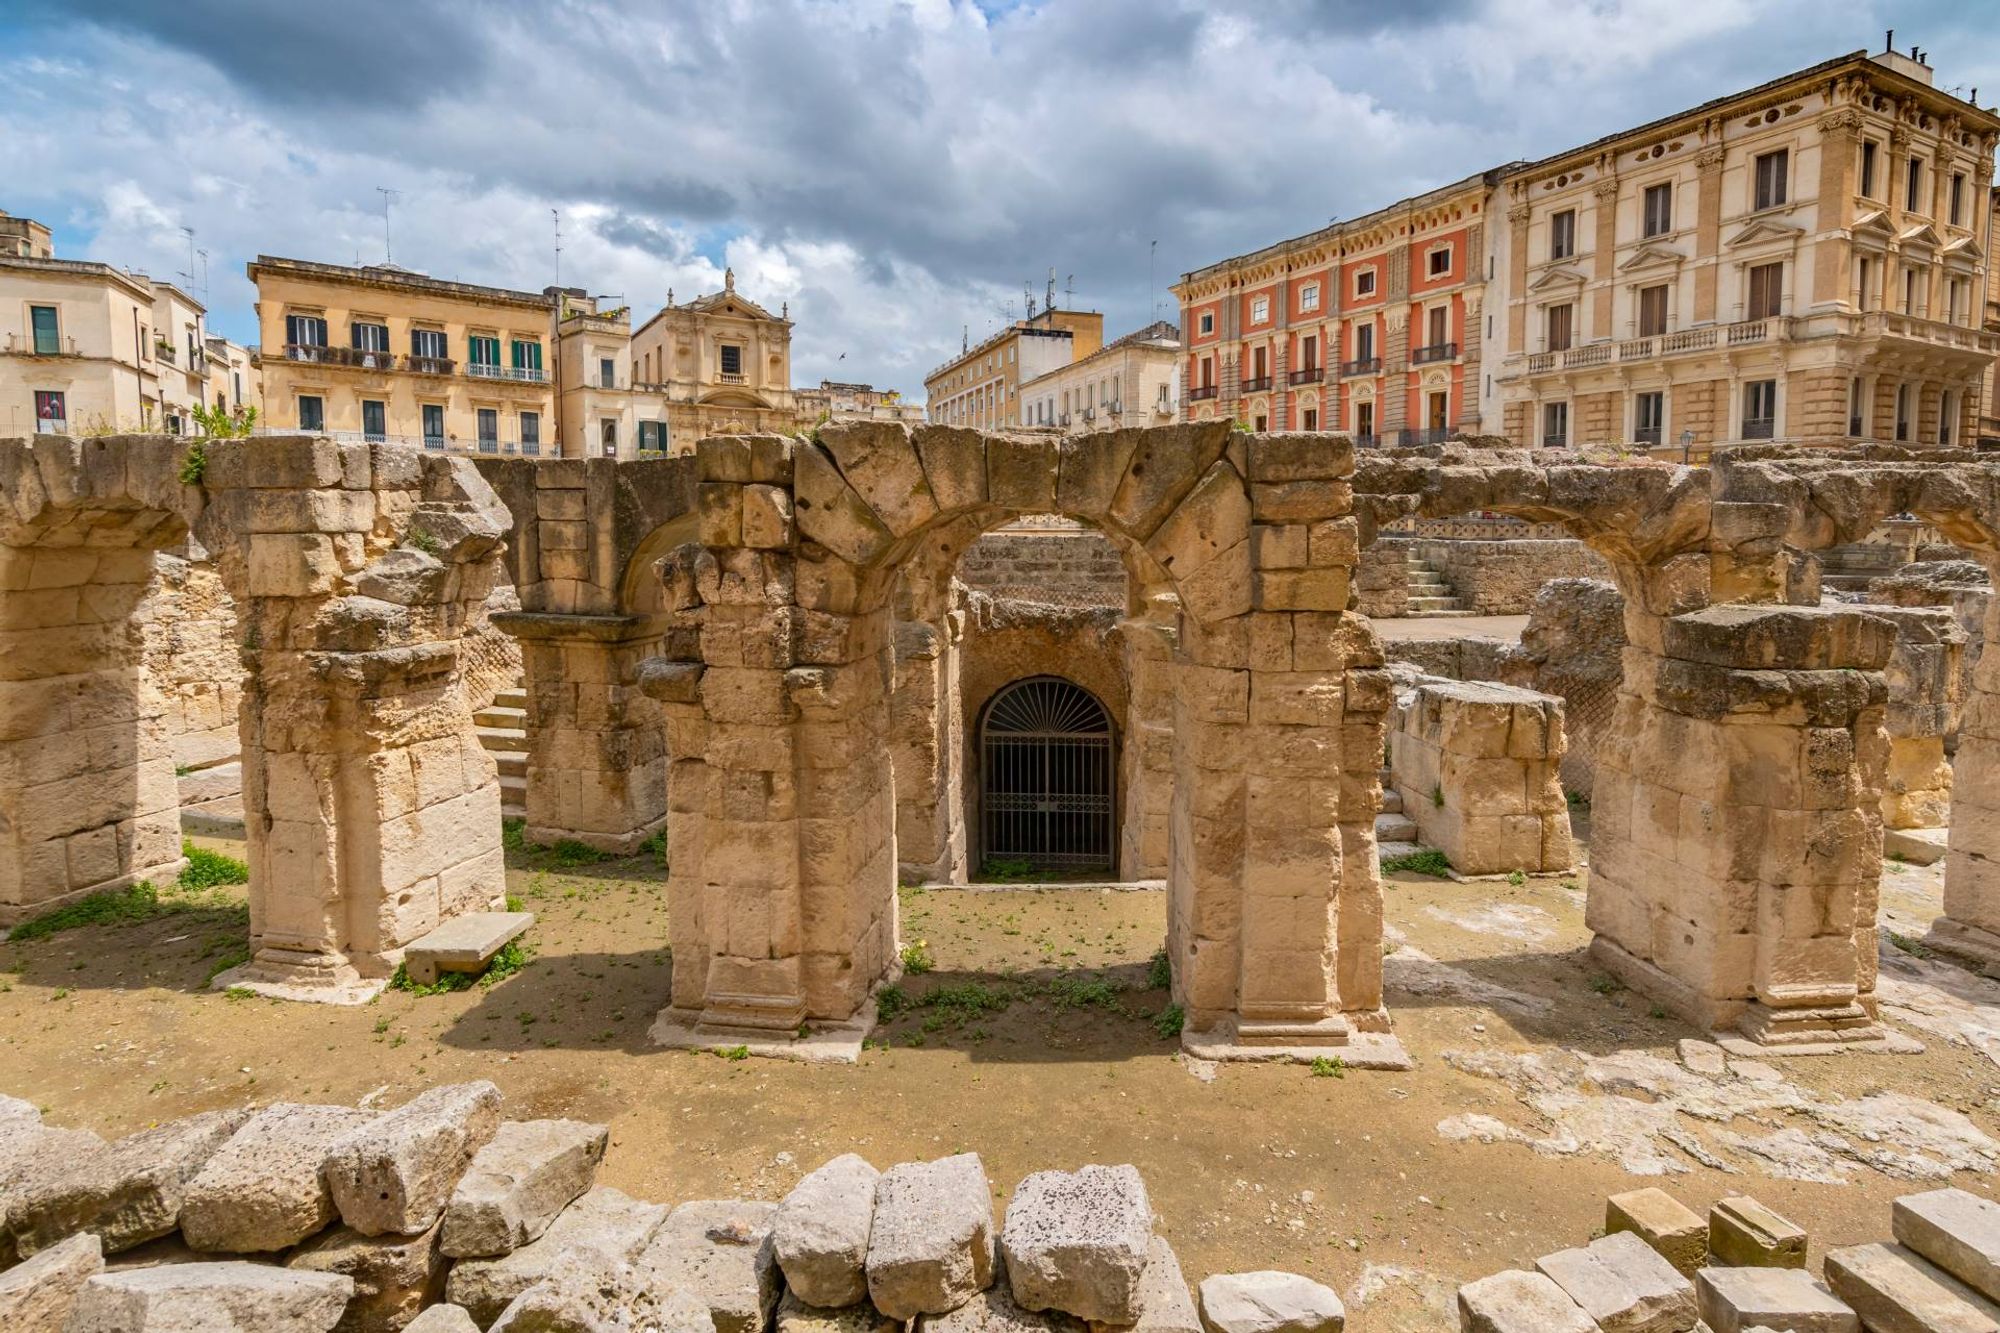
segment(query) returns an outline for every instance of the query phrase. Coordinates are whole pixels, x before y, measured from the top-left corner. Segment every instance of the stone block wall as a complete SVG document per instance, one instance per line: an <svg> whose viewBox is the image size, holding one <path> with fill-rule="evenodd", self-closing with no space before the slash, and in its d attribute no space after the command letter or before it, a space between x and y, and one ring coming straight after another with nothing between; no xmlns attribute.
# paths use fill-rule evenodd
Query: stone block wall
<svg viewBox="0 0 2000 1333"><path fill-rule="evenodd" d="M1882 793L1882 815L1885 829L1941 828L1948 823L1953 776L1945 741L1959 731L1961 707L1961 662L1966 638L1951 609L1873 606L1868 611L1896 625L1897 641L1884 674L1889 696L1885 719L1890 742L1888 767Z"/></svg>
<svg viewBox="0 0 2000 1333"><path fill-rule="evenodd" d="M1540 589L1553 580L1568 578L1610 579L1613 573L1603 559L1574 539L1433 540L1419 537L1412 543L1419 558L1441 572L1470 615L1526 615Z"/></svg>
<svg viewBox="0 0 2000 1333"><path fill-rule="evenodd" d="M243 666L239 654L236 609L216 568L206 559L190 559L187 555L163 551L155 557L155 584L140 613L145 635L144 669L163 697L163 719L176 765L182 770L203 770L235 761L239 748L237 717L242 695Z"/></svg>
<svg viewBox="0 0 2000 1333"><path fill-rule="evenodd" d="M1004 598L1063 606L1125 608L1127 579L1122 559L1104 535L1080 524L1042 515L1030 520L985 533L972 542L961 558L957 575L968 588Z"/></svg>
<svg viewBox="0 0 2000 1333"><path fill-rule="evenodd" d="M1461 874L1562 871L1575 864L1567 804L1557 775L1564 744L1561 700L1505 685L1425 679L1401 702L1388 730L1391 779L1422 843L1440 849Z"/></svg>

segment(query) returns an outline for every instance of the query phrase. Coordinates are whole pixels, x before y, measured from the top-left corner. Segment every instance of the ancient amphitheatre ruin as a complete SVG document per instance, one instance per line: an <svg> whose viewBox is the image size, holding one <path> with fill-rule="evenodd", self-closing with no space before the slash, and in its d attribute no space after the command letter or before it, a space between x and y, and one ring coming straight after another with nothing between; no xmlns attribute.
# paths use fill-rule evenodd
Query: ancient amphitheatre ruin
<svg viewBox="0 0 2000 1333"><path fill-rule="evenodd" d="M1909 1181L1989 1183L2000 898L2000 667L1970 650L1997 630L1977 571L1933 561L1834 596L1829 571L1890 524L1915 524L1990 577L2000 559L2000 461L1938 449L1740 446L1697 465L1459 443L1357 452L1345 438L1182 425L1081 437L850 423L802 437L716 437L677 460L475 460L306 436L190 444L161 436L0 441L0 601L7 637L0 923L14 924L180 874L190 735L238 762L248 915L238 966L162 982L146 953L177 943L172 915L8 945L9 1056L47 1120L118 1131L268 1101L354 1104L367 1092L490 1078L538 1112L612 1122L607 1173L676 1200L784 1192L831 1155L944 1158L963 1148L1030 1170L1135 1160L1142 1259L1156 1217L1191 1270L1295 1268L1344 1292L1354 1328L1433 1327L1437 1293L1584 1236L1631 1175L1675 1175L1704 1195L1742 1194L1741 1175L1846 1243L1883 1233L1879 1218L1827 1221L1828 1195L1883 1201ZM1368 608L1413 548L1468 515L1561 548L1604 582L1549 581L1521 643L1386 639ZM384 987L448 923L491 920L527 891L540 958L491 988L410 999ZM501 1049L458 1029L559 966L558 924L597 949ZM616 991L615 1072L580 1040L537 1046L535 1025ZM1118 605L1035 601L1064 571L1020 555L1039 544L1122 586ZM521 776L509 789L479 721L519 680ZM1035 815L1049 860L999 875L1003 811ZM135 1082L178 1043L215 1059L146 1106ZM384 1004L454 1018L393 1047L363 1037ZM442 1087L436 1118L493 1137L493 1098ZM1377 841L1388 829L1439 854L1453 876L1400 874ZM1009 786L1024 755L1083 765L1037 788ZM127 1017L160 1030L126 1068L108 1050ZM1036 1307L1116 1326L1135 1320L1070 1295ZM983 999L940 1001L938 966L978 974ZM1037 1095L1093 1123L1049 1134ZM1032 994L1046 1012L983 1049L985 1043ZM1122 993L1161 992L1136 1039ZM235 728L188 708L195 696L234 702ZM17 1197L8 1227L53 1236ZM976 566L1010 589L967 589Z"/></svg>

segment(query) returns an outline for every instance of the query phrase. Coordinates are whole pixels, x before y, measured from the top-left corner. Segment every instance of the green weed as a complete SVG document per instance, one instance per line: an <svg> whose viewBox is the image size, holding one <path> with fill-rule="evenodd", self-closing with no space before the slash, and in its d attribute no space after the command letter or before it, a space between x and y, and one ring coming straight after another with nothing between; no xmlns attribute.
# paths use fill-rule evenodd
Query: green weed
<svg viewBox="0 0 2000 1333"><path fill-rule="evenodd" d="M1344 1079L1346 1067L1342 1058L1338 1056L1331 1057L1319 1056L1313 1058L1310 1065L1311 1077Z"/></svg>
<svg viewBox="0 0 2000 1333"><path fill-rule="evenodd" d="M1449 860L1442 851L1434 848L1426 848L1410 853L1382 859L1380 866L1384 873L1408 872L1443 878L1448 876L1450 869Z"/></svg>
<svg viewBox="0 0 2000 1333"><path fill-rule="evenodd" d="M1891 943L1898 949L1919 959L1928 959L1934 957L1934 951L1921 941L1890 930L1888 937Z"/></svg>
<svg viewBox="0 0 2000 1333"><path fill-rule="evenodd" d="M1611 974L1597 974L1592 977L1588 983L1591 990L1599 995L1609 995L1624 990L1625 986L1621 980Z"/></svg>
<svg viewBox="0 0 2000 1333"><path fill-rule="evenodd" d="M1185 1024L1185 1014L1182 1006L1176 1003L1168 1006L1153 1017L1151 1024L1157 1034L1164 1039L1176 1038L1180 1036Z"/></svg>
<svg viewBox="0 0 2000 1333"><path fill-rule="evenodd" d="M198 891L222 886L248 883L249 873L247 864L226 855L202 848L187 840L183 840L182 852L190 864L178 876L177 885L183 890Z"/></svg>
<svg viewBox="0 0 2000 1333"><path fill-rule="evenodd" d="M1171 963L1166 951L1163 949L1156 952L1150 961L1147 979L1148 989L1170 989L1172 981L1172 972Z"/></svg>
<svg viewBox="0 0 2000 1333"><path fill-rule="evenodd" d="M421 986L410 979L405 966L399 965L389 983L390 987L417 996L433 996L467 989L475 984L490 987L519 971L532 959L532 948L518 938L501 947L483 972L439 972L436 982Z"/></svg>
<svg viewBox="0 0 2000 1333"><path fill-rule="evenodd" d="M1122 1009L1121 996L1125 988L1123 984L1101 977L1087 978L1064 975L1052 979L1047 985L1047 994L1058 1010L1099 1008L1116 1011Z"/></svg>
<svg viewBox="0 0 2000 1333"><path fill-rule="evenodd" d="M902 947L900 954L901 962L906 972L916 976L934 971L935 963L928 950L927 941L921 939Z"/></svg>
<svg viewBox="0 0 2000 1333"><path fill-rule="evenodd" d="M733 1047L717 1048L716 1054L725 1060L734 1062L748 1060L750 1053L747 1045L738 1045Z"/></svg>
<svg viewBox="0 0 2000 1333"><path fill-rule="evenodd" d="M981 862L981 879L997 882L1016 882L1029 881L1038 877L1034 863L1026 858L990 857Z"/></svg>
<svg viewBox="0 0 2000 1333"><path fill-rule="evenodd" d="M1506 882L1512 887L1523 887L1526 882L1526 875L1521 869L1515 869L1506 875Z"/></svg>

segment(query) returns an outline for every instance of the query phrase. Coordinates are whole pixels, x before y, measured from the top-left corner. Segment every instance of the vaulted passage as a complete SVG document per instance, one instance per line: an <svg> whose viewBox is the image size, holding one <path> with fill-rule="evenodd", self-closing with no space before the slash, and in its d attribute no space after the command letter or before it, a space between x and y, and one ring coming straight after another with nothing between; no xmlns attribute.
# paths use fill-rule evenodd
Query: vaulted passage
<svg viewBox="0 0 2000 1333"><path fill-rule="evenodd" d="M982 853L987 860L1025 860L1035 867L1111 870L1114 858L1114 774L1116 765L1111 722L1106 710L1088 691L1061 677L1041 676L1014 682L997 695L987 709L981 732L981 809Z"/></svg>

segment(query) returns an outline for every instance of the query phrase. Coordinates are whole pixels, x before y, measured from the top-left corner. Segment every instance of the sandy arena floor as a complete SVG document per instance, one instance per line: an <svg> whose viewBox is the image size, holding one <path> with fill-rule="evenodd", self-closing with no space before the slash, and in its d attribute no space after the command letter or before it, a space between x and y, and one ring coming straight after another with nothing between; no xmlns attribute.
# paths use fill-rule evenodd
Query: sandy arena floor
<svg viewBox="0 0 2000 1333"><path fill-rule="evenodd" d="M1607 1193L1659 1182L1694 1206L1747 1191L1811 1227L1813 1250L1887 1236L1889 1198L1945 1179L1990 1196L2000 1141L2000 988L1884 940L1884 1012L1929 1047L1923 1055L1779 1060L1704 1079L1674 1062L1676 1039L1698 1036L1600 975L1584 957L1581 877L1467 885L1401 875L1389 885L1391 1009L1418 1068L1403 1074L1187 1064L1153 1023L1167 996L1149 985L1150 959L1164 937L1163 893L1081 890L903 891L904 940L923 942L934 969L904 980L906 1011L882 1029L857 1068L659 1052L645 1037L670 975L660 866L645 858L563 869L534 853L515 857L514 889L539 916L534 962L498 985L425 998L392 991L365 1008L333 1009L211 994L202 985L243 934L228 915L189 912L0 945L0 1089L39 1102L53 1122L117 1133L210 1107L285 1099L392 1104L433 1083L487 1076L502 1086L514 1116L581 1116L614 1126L602 1181L661 1202L730 1195L777 1198L806 1170L850 1148L878 1163L977 1149L1002 1197L1026 1172L1093 1161L1137 1163L1190 1278L1234 1268L1291 1268L1336 1286L1358 1331L1456 1328L1449 1306L1454 1285L1594 1235ZM1888 923L1907 942L1936 911L1938 872L1891 866L1883 884Z"/></svg>

